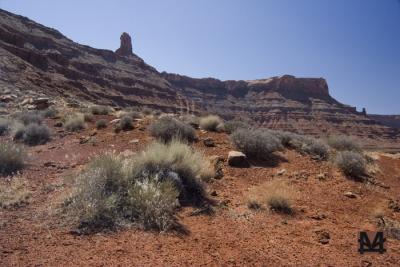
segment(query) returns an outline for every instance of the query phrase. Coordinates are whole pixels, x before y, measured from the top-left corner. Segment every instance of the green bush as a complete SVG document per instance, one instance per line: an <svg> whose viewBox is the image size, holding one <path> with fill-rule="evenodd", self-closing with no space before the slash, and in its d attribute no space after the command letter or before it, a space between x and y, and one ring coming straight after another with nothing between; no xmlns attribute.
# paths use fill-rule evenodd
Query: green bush
<svg viewBox="0 0 400 267"><path fill-rule="evenodd" d="M338 151L352 151L359 152L361 151L361 147L360 146L353 138L346 136L331 136L327 141L330 146Z"/></svg>
<svg viewBox="0 0 400 267"><path fill-rule="evenodd" d="M86 128L86 126L83 114L75 114L77 115L72 115L72 116L67 118L65 123L64 126L66 130L72 132L76 132L82 130Z"/></svg>
<svg viewBox="0 0 400 267"><path fill-rule="evenodd" d="M238 129L231 134L231 139L235 146L249 157L260 159L269 159L273 152L283 149L282 145L278 139L268 131L264 131L261 129Z"/></svg>
<svg viewBox="0 0 400 267"><path fill-rule="evenodd" d="M3 176L11 175L20 170L24 167L24 163L26 158L26 155L22 147L9 143L0 143L0 175Z"/></svg>
<svg viewBox="0 0 400 267"><path fill-rule="evenodd" d="M107 128L107 121L103 119L96 121L96 128L98 129L102 129Z"/></svg>
<svg viewBox="0 0 400 267"><path fill-rule="evenodd" d="M214 115L210 115L205 117L200 118L200 128L204 130L211 131L217 131L217 126L224 122L222 120L220 117Z"/></svg>
<svg viewBox="0 0 400 267"><path fill-rule="evenodd" d="M119 125L122 130L127 131L134 129L134 127L132 117L126 115L124 116L120 119Z"/></svg>
<svg viewBox="0 0 400 267"><path fill-rule="evenodd" d="M35 123L34 123L27 125L23 131L23 134L22 139L25 144L32 145L39 145L47 143L51 138L51 134L50 130L47 126L43 125L39 125Z"/></svg>
<svg viewBox="0 0 400 267"><path fill-rule="evenodd" d="M152 123L149 128L152 135L158 139L164 142L169 142L174 139L177 139L189 142L192 142L196 140L196 134L194 128L189 125L173 118L167 117L163 117L158 120Z"/></svg>
<svg viewBox="0 0 400 267"><path fill-rule="evenodd" d="M366 174L367 173L366 168L366 161L364 158L360 153L352 151L342 151L337 154L336 159L336 163L341 170L342 170L344 174L350 177L357 179L362 179Z"/></svg>
<svg viewBox="0 0 400 267"><path fill-rule="evenodd" d="M95 106L91 106L89 109L93 115L107 115L112 111L110 107L97 105Z"/></svg>

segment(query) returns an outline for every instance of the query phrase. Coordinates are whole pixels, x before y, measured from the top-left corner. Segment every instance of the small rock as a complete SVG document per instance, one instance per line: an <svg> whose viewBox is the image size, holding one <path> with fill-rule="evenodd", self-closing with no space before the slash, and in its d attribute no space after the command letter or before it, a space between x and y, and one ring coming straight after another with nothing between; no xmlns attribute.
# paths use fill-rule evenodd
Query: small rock
<svg viewBox="0 0 400 267"><path fill-rule="evenodd" d="M241 152L237 151L230 151L228 154L228 165L234 167L248 167L250 166L247 160L247 158L245 154Z"/></svg>
<svg viewBox="0 0 400 267"><path fill-rule="evenodd" d="M115 124L120 122L120 119L113 119L115 120L112 120L108 123L112 124Z"/></svg>
<svg viewBox="0 0 400 267"><path fill-rule="evenodd" d="M48 161L44 163L43 166L46 167L56 167L57 166L55 162L51 161Z"/></svg>
<svg viewBox="0 0 400 267"><path fill-rule="evenodd" d="M357 198L357 195L354 193L350 191L346 192L343 194L343 195L349 198Z"/></svg>
<svg viewBox="0 0 400 267"><path fill-rule="evenodd" d="M90 141L90 137L86 137L84 136L79 139L79 144L84 144Z"/></svg>
<svg viewBox="0 0 400 267"><path fill-rule="evenodd" d="M321 181L326 180L326 174L325 173L321 173L319 174L318 174L316 178Z"/></svg>
<svg viewBox="0 0 400 267"><path fill-rule="evenodd" d="M322 213L319 213L312 215L309 217L315 220L322 220L326 219L326 215Z"/></svg>
<svg viewBox="0 0 400 267"><path fill-rule="evenodd" d="M94 131L89 134L91 136L96 136L97 135L97 131Z"/></svg>
<svg viewBox="0 0 400 267"><path fill-rule="evenodd" d="M217 192L214 190L209 194L212 196L218 196Z"/></svg>
<svg viewBox="0 0 400 267"><path fill-rule="evenodd" d="M371 267L372 266L372 262L365 260L364 260L361 262L361 266L364 267Z"/></svg>
<svg viewBox="0 0 400 267"><path fill-rule="evenodd" d="M277 175L281 176L282 175L286 173L288 171L286 169L282 169L278 171L277 170Z"/></svg>
<svg viewBox="0 0 400 267"><path fill-rule="evenodd" d="M52 126L57 127L63 127L63 123L61 122L57 122Z"/></svg>
<svg viewBox="0 0 400 267"><path fill-rule="evenodd" d="M215 143L213 139L209 138L205 138L203 141L203 142L206 147L215 147Z"/></svg>
<svg viewBox="0 0 400 267"><path fill-rule="evenodd" d="M327 231L323 230L319 230L315 232L317 235L317 239L319 243L324 244L328 244L330 240L330 235Z"/></svg>
<svg viewBox="0 0 400 267"><path fill-rule="evenodd" d="M132 144L133 143L134 144L138 144L139 143L139 139L135 139L131 140L128 142Z"/></svg>
<svg viewBox="0 0 400 267"><path fill-rule="evenodd" d="M13 99L14 98L10 95L4 95L0 97L0 102L2 102L7 103L12 101Z"/></svg>
<svg viewBox="0 0 400 267"><path fill-rule="evenodd" d="M35 109L42 110L43 110L49 107L50 106L49 99L47 98L37 98L32 101L32 103L35 107Z"/></svg>

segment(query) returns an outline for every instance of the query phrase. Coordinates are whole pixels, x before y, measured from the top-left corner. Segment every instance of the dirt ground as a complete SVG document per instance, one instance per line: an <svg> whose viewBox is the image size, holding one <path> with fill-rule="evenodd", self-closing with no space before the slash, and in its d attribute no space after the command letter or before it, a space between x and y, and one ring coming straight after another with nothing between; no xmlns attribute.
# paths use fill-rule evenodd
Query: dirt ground
<svg viewBox="0 0 400 267"><path fill-rule="evenodd" d="M67 196L71 187L68 179L80 170L90 158L105 151L140 151L153 140L146 129L146 121L132 131L115 134L111 126L103 130L95 130L93 124L83 132L70 134L53 127L53 140L45 145L27 148L30 158L29 165L22 174L27 180L31 195L28 205L18 208L0 209L0 266L397 266L400 261L400 241L389 237L385 245L387 252L383 254L375 253L358 254L358 234L362 229L374 230L376 226L374 212L378 207L384 210L385 216L400 221L400 213L387 208L389 199L399 199L400 185L400 159L381 155L377 161L380 170L374 177L385 187L357 182L347 179L330 162L319 162L290 150L280 153L281 159L275 166L254 165L250 168L233 168L224 163L224 177L219 180L213 180L207 184L209 192L216 191L216 196L211 197L216 200L215 214L191 216L192 208L184 208L178 212L179 221L188 229L188 234L146 232L139 229L127 229L116 232L77 236L71 233L72 227L59 215L60 205ZM247 207L250 190L272 179L285 179L297 192L294 215L281 215L265 210L255 211ZM204 133L197 131L200 138L210 137L216 141L216 147L205 147L201 141L193 145L208 155L220 155L226 159L229 151L233 148L226 133ZM330 239L323 245L319 240L320 230L329 233ZM343 195L350 190L358 196L352 199ZM86 142L80 141L91 135L92 139ZM97 120L101 117L111 120L110 116L96 116ZM57 120L47 120L51 127ZM8 137L1 137L0 141L5 142ZM134 139L139 139L139 143L129 142Z"/></svg>

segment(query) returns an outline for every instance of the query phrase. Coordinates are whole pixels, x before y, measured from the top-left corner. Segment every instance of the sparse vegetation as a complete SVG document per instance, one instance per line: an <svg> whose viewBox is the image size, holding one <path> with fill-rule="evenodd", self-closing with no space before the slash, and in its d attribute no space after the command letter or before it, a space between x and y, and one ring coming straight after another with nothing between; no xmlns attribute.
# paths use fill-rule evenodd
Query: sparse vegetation
<svg viewBox="0 0 400 267"><path fill-rule="evenodd" d="M47 143L51 138L51 134L50 130L47 126L43 125L39 125L35 123L32 123L28 125L21 131L23 131L22 140L25 144L32 145L38 145Z"/></svg>
<svg viewBox="0 0 400 267"><path fill-rule="evenodd" d="M210 115L205 117L200 118L200 128L204 130L211 131L217 131L217 126L224 122L222 120L220 117L214 115Z"/></svg>
<svg viewBox="0 0 400 267"><path fill-rule="evenodd" d="M352 151L342 151L337 154L336 159L336 163L341 170L342 170L344 174L350 177L357 179L363 179L363 178L366 174L366 162L364 158L360 153Z"/></svg>
<svg viewBox="0 0 400 267"><path fill-rule="evenodd" d="M180 120L185 123L193 127L194 128L199 128L199 125L200 121L199 117L198 117L194 115L187 114L180 117Z"/></svg>
<svg viewBox="0 0 400 267"><path fill-rule="evenodd" d="M142 109L142 113L147 116L151 115L152 113L153 115L153 110L147 107L145 107Z"/></svg>
<svg viewBox="0 0 400 267"><path fill-rule="evenodd" d="M0 143L0 175L3 176L11 175L20 170L24 167L26 156L24 151L23 148L17 145L10 143Z"/></svg>
<svg viewBox="0 0 400 267"><path fill-rule="evenodd" d="M98 129L102 129L107 128L107 121L103 119L96 121L96 128Z"/></svg>
<svg viewBox="0 0 400 267"><path fill-rule="evenodd" d="M76 114L67 118L65 122L64 126L66 130L72 132L76 132L82 130L86 128L86 126L83 114Z"/></svg>
<svg viewBox="0 0 400 267"><path fill-rule="evenodd" d="M302 153L303 152L311 156L316 159L320 160L324 160L328 159L329 155L329 148L323 141L310 137L305 137L304 136L302 145L300 149Z"/></svg>
<svg viewBox="0 0 400 267"><path fill-rule="evenodd" d="M92 122L94 121L94 117L93 114L85 112L84 114L83 112L83 117L85 122Z"/></svg>
<svg viewBox="0 0 400 267"><path fill-rule="evenodd" d="M196 134L194 128L189 125L173 118L167 117L163 117L158 120L154 122L150 125L150 131L153 136L160 140L164 142L169 142L174 139L178 139L189 142L192 142L196 140Z"/></svg>
<svg viewBox="0 0 400 267"><path fill-rule="evenodd" d="M186 145L176 142L166 145L158 142L150 146L135 159L124 159L113 154L106 154L92 160L87 167L78 177L76 183L76 191L66 204L67 211L79 218L79 225L81 229L89 232L104 229L112 229L119 225L128 222L150 229L162 231L171 229L175 223L174 213L177 206L177 198L184 204L201 204L205 199L205 191L199 177L204 173L206 162L203 156Z"/></svg>
<svg viewBox="0 0 400 267"><path fill-rule="evenodd" d="M106 106L94 105L96 106L91 106L89 109L92 114L95 115L107 115L111 112L111 108Z"/></svg>
<svg viewBox="0 0 400 267"><path fill-rule="evenodd" d="M134 129L134 127L132 117L126 115L124 116L120 119L119 125L122 130L127 131Z"/></svg>
<svg viewBox="0 0 400 267"><path fill-rule="evenodd" d="M331 136L327 141L330 146L338 151L351 151L360 152L361 150L361 148L357 141L350 137L346 136Z"/></svg>
<svg viewBox="0 0 400 267"><path fill-rule="evenodd" d="M238 129L231 135L231 139L235 146L249 157L260 159L266 159L270 158L273 152L281 150L283 148L281 144L277 138L268 131L264 131L260 129Z"/></svg>

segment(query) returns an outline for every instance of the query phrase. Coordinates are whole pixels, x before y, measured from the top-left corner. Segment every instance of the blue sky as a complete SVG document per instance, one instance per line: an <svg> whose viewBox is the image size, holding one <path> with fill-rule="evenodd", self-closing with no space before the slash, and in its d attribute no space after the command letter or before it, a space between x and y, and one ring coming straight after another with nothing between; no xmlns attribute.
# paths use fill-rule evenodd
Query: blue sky
<svg viewBox="0 0 400 267"><path fill-rule="evenodd" d="M323 77L327 79L332 96L344 103L355 106L359 109L366 107L368 113L389 114L400 114L400 0L236 0L176 0L108 1L0 0L0 8L28 17L42 24L55 28L74 41L94 47L115 50L119 45L119 36L124 30L132 35L134 52L160 71L174 72L194 77L213 77L225 80L230 79L254 79L289 74L301 77Z"/></svg>

